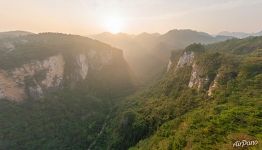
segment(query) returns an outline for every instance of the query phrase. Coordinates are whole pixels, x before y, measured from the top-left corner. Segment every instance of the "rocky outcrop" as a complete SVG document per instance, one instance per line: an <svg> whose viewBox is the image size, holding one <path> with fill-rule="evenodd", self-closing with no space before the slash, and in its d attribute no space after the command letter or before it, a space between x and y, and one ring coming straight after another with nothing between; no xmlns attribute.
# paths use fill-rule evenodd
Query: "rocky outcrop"
<svg viewBox="0 0 262 150"><path fill-rule="evenodd" d="M190 52L185 51L187 52L184 52L182 56L180 58L177 64L177 67L175 68L180 68L186 66L191 66L193 63L195 55L194 52L188 51Z"/></svg>
<svg viewBox="0 0 262 150"><path fill-rule="evenodd" d="M213 82L210 86L208 90L208 96L212 96L213 92L217 89L219 84L218 83L219 77L220 79L220 74L217 74Z"/></svg>
<svg viewBox="0 0 262 150"><path fill-rule="evenodd" d="M33 98L42 98L44 94L42 87L40 86L38 82L34 79L33 80L33 84L28 87L28 95Z"/></svg>
<svg viewBox="0 0 262 150"><path fill-rule="evenodd" d="M167 73L169 71L172 65L172 61L170 59L167 66Z"/></svg>
<svg viewBox="0 0 262 150"><path fill-rule="evenodd" d="M68 82L71 86L69 87L74 87L77 83L87 79L89 71L96 72L103 72L102 69L106 66L111 66L113 62L113 55L110 51L106 53L102 54L97 52L93 50L91 50L86 53L79 53L74 56L70 56L70 61L66 60L62 54L51 56L43 60L36 60L18 67L7 70L0 70L0 99L6 99L14 101L21 101L27 98L32 98L37 99L43 97L47 92L59 89L63 87L64 82ZM70 65L71 67L67 73L65 71ZM64 77L67 77L67 80L65 81Z"/></svg>
<svg viewBox="0 0 262 150"><path fill-rule="evenodd" d="M26 96L25 92L23 87L22 87L16 82L11 78L9 76L4 70L0 70L0 99L7 99L15 101L18 101L24 99Z"/></svg>
<svg viewBox="0 0 262 150"><path fill-rule="evenodd" d="M79 54L76 58L76 59L78 70L75 72L79 74L82 79L85 79L87 75L88 71L88 63L86 55L82 54Z"/></svg>
<svg viewBox="0 0 262 150"><path fill-rule="evenodd" d="M16 68L6 71L2 70L0 73L0 88L1 94L0 98L10 99L11 100L18 101L22 100L28 96L37 97L41 97L46 90L53 88L58 88L61 84L63 79L64 71L64 67L65 63L62 55L55 55L57 56L52 56L44 60L40 61L35 61L28 64L25 64L18 68Z"/></svg>
<svg viewBox="0 0 262 150"><path fill-rule="evenodd" d="M31 63L23 65L22 67L11 69L13 70L9 71L12 78L18 83L23 84L24 81L26 77L32 77L37 76L40 78L42 78L41 83L41 85L47 88L55 86L59 86L63 78L64 66L65 63L62 55L55 55L57 56L52 56L44 60L40 61L35 61Z"/></svg>
<svg viewBox="0 0 262 150"><path fill-rule="evenodd" d="M197 88L198 90L203 89L207 86L208 86L210 78L209 80L209 77L206 75L202 75L200 69L201 71L200 67L199 67L194 63L192 66L192 71L190 79L188 86L188 87L193 88Z"/></svg>
<svg viewBox="0 0 262 150"><path fill-rule="evenodd" d="M55 33L42 33L44 34L31 35L8 39L0 39L0 52L4 55L0 55L0 99L4 99L16 101L20 101L29 98L39 99L50 92L65 88L80 88L89 92L106 94L114 92L119 92L119 90L128 90L133 88L133 80L128 66L125 60L124 60L122 51L95 40L80 36Z"/></svg>
<svg viewBox="0 0 262 150"><path fill-rule="evenodd" d="M181 56L178 61L175 67L175 73L178 71L182 71L179 69L182 69L186 67L190 67L191 69L191 73L189 81L187 85L190 88L194 88L198 90L198 91L203 90L207 92L208 96L212 96L212 94L214 91L218 86L218 81L220 77L220 75L218 74L214 77L211 76L207 73L210 68L209 67L202 64L197 63L197 59L201 54L200 55L196 52L190 51L185 51ZM168 67L168 71L171 67L171 66L170 64Z"/></svg>

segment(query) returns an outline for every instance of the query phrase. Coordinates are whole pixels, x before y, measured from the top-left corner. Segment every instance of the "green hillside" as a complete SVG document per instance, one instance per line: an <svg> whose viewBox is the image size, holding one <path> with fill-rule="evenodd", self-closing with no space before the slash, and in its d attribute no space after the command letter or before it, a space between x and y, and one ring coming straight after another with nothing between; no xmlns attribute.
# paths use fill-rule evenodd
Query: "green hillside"
<svg viewBox="0 0 262 150"><path fill-rule="evenodd" d="M152 150L207 149L231 149L234 142L238 140L262 140L262 61L262 37L256 37L238 40L234 39L227 41L209 45L194 44L190 45L182 51L174 51L170 59L171 63L170 69L164 74L162 78L153 85L145 89L140 89L130 95L133 88L129 89L131 81L127 66L119 55L115 56L115 61L100 72L91 72L86 80L81 81L72 88L68 86L47 94L41 100L29 99L22 102L15 102L4 100L0 100L0 149L25 150L53 150L77 149L104 150ZM81 37L51 34L30 35L27 40L32 41L19 47L9 52L5 51L6 60L0 60L1 68L8 70L36 59L44 59L54 53L62 53L70 65L72 58L70 48L74 48L75 52L81 52L94 47L103 54L109 49L119 52L118 49L111 48L104 44ZM262 147L261 143L249 148L258 150ZM45 48L44 38L50 45ZM45 54L33 53L34 49ZM32 55L28 59L27 50ZM37 48L28 49L29 45ZM69 70L75 67L69 65ZM12 63L8 58L14 60ZM23 60L18 58L27 58ZM5 58L2 54L1 58Z"/></svg>
<svg viewBox="0 0 262 150"><path fill-rule="evenodd" d="M44 33L40 34L32 35L4 39L0 40L0 113L0 150L51 150L80 149L87 149L97 137L108 117L114 105L118 98L128 95L134 88L133 75L123 57L121 50L112 47L101 42L84 37L73 35L69 35L54 33ZM18 101L13 101L5 97L5 93L12 92L16 88L21 88L28 96ZM60 85L56 86L57 76L52 79L52 74L59 67L63 68ZM36 98L29 95L30 91L39 92L42 96ZM50 62L50 58L53 58L58 55L62 60L57 62L56 59ZM46 87L43 83L51 78L50 87ZM81 74L85 72L86 66L86 77L83 78ZM15 86L10 86L11 81L15 81L14 82ZM46 67L39 71L40 67ZM81 56L87 59L80 59ZM55 65L55 69L51 68Z"/></svg>
<svg viewBox="0 0 262 150"><path fill-rule="evenodd" d="M7 149L18 150L33 150L37 149L46 150L54 149L58 150L71 149L87 149L97 135L106 119L106 114L110 112L110 100L100 99L82 91L63 90L59 92L54 93L39 101L28 100L22 103L14 103L7 101L0 100L0 130L0 149L7 150Z"/></svg>
<svg viewBox="0 0 262 150"><path fill-rule="evenodd" d="M175 55L181 52L175 52L172 58L173 64L168 72L160 82L143 92L140 92L124 100L118 106L118 110L111 119L111 121L101 139L100 143L96 144L96 149L130 149L134 150L138 149L142 150L201 149L231 149L234 142L238 140L256 140L261 141L262 135L261 119L262 95L262 65L261 44L262 38L255 37L242 40L233 40L216 44L210 45L204 47L198 44L194 44L186 48L186 51L198 52L194 59L199 71L200 76L209 77L209 83L204 82L203 87L199 88L189 88L188 84L191 74L192 66L186 66L180 69L176 66L180 56ZM220 74L217 88L211 97L207 93L208 88L214 81L217 74ZM247 50L240 55L233 53L237 50L243 51L246 46ZM236 48L234 47L243 41L241 47ZM260 145L252 148L257 149L261 149L261 142ZM221 49L216 46L220 45Z"/></svg>

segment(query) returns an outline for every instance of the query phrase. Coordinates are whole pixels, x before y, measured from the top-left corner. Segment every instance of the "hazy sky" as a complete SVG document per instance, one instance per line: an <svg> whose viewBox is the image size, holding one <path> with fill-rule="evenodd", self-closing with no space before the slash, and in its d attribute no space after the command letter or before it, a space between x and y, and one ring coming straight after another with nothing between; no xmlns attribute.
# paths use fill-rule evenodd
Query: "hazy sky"
<svg viewBox="0 0 262 150"><path fill-rule="evenodd" d="M233 31L256 32L262 30L262 0L0 0L0 31L15 30L25 30L35 32L59 32L79 34L84 35L97 33L106 31L135 33L146 32L157 32L164 33L171 29L185 29L189 28L195 30L208 32L212 34L222 31Z"/></svg>

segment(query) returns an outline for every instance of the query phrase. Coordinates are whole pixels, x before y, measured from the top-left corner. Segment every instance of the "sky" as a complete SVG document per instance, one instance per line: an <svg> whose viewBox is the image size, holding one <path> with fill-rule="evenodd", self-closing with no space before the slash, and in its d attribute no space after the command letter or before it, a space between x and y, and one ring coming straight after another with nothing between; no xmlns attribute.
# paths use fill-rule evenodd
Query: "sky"
<svg viewBox="0 0 262 150"><path fill-rule="evenodd" d="M0 31L17 30L22 30L34 32L58 32L85 35L94 34L104 32L124 32L132 34L137 34L142 32L159 33L164 33L172 29L191 29L215 34L223 31L240 32L257 32L262 30L262 0L0 0Z"/></svg>

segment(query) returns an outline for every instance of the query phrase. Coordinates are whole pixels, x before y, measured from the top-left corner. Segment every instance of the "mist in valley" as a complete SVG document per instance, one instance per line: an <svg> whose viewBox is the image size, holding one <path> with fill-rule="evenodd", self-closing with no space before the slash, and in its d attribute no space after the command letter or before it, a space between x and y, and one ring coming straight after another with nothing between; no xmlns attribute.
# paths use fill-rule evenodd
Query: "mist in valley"
<svg viewBox="0 0 262 150"><path fill-rule="evenodd" d="M0 0L0 137L0 150L144 150L185 150L190 149L199 150L220 149L224 150L237 149L261 149L261 145L262 67L262 21L258 14L262 14L262 2L258 0L248 1L236 0L210 1L206 0L164 1L157 0L151 1L144 0L124 1L112 0L108 1L100 0L86 1L82 0L70 1L57 0L51 1L30 0L20 1L8 1Z"/></svg>

